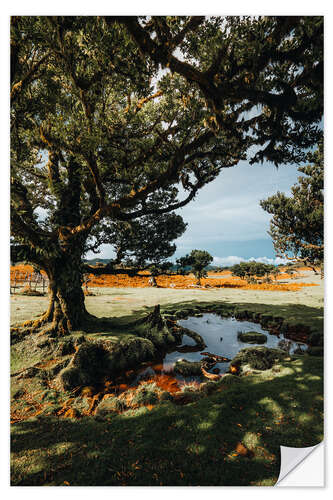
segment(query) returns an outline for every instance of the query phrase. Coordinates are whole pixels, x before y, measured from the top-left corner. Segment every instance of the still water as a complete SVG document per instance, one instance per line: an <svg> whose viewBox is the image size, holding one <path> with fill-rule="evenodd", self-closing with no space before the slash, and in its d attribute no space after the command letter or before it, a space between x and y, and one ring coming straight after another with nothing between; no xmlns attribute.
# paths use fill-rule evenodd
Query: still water
<svg viewBox="0 0 333 500"><path fill-rule="evenodd" d="M194 340L186 335L183 336L183 342L182 346L177 346L173 352L166 354L161 365L158 372L166 374L171 371L176 361L180 359L185 359L189 361L200 361L203 357L200 352L207 351L231 359L237 354L240 349L248 347L253 347L260 344L247 343L239 341L236 334L240 331L243 333L253 331L265 334L267 337L267 342L259 345L273 348L277 348L280 341L284 339L283 335L278 336L269 333L269 331L262 329L259 324L247 321L239 321L234 318L223 318L215 314L210 313L206 313L199 317L191 317L177 321L179 325L198 333L202 336L206 344L206 348L202 349L196 349ZM289 352L292 353L297 349L305 351L307 347L306 344L291 342ZM229 368L229 362L217 363L214 368L219 368L220 373L226 373ZM154 376L156 371L152 365L141 372L139 376ZM177 375L177 379L184 379Z"/></svg>

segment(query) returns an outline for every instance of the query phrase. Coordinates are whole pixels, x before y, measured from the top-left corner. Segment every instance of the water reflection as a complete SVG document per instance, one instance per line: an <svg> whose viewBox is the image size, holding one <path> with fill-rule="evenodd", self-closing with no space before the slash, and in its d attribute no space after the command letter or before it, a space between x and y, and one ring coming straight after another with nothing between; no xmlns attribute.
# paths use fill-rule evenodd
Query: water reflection
<svg viewBox="0 0 333 500"><path fill-rule="evenodd" d="M206 344L205 350L197 347L193 339L186 335L183 336L183 344L179 346L172 352L167 353L162 361L158 364L153 364L141 370L136 376L133 385L137 384L140 380L147 379L154 381L160 385L173 387L174 390L178 390L178 383L200 380L194 376L185 378L180 375L171 374L176 360L185 359L189 361L200 361L206 357L200 353L205 351L231 359L243 348L259 345L274 348L281 348L278 343L285 342L283 348L291 354L294 353L304 352L307 348L306 344L284 339L283 335L278 336L271 334L268 330L264 330L259 324L247 321L239 321L234 318L224 318L212 313L205 313L200 317L191 317L177 321L179 325L196 332L202 336ZM256 332L265 334L268 340L263 344L246 343L239 340L236 333ZM229 362L223 362L221 363L216 363L210 373L226 373L229 369Z"/></svg>

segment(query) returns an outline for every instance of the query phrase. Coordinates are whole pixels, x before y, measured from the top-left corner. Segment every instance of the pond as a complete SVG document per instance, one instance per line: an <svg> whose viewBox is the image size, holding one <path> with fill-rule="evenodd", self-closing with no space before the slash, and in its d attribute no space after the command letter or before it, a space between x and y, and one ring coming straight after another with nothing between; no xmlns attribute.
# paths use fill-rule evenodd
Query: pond
<svg viewBox="0 0 333 500"><path fill-rule="evenodd" d="M171 374L173 367L177 360L184 359L188 361L199 361L206 357L201 354L203 351L213 353L231 359L243 348L261 345L271 348L277 348L280 341L284 339L283 335L277 336L264 329L257 323L246 321L240 321L233 318L222 318L221 316L211 313L205 313L198 317L191 317L177 321L179 325L200 334L203 338L206 344L204 349L196 347L193 339L186 335L183 336L183 342L181 346L177 346L175 350L166 354L162 362L155 365L153 364L139 372L134 383L137 383L140 379L145 378ZM238 332L257 332L267 335L267 341L263 344L259 344L243 342L238 339ZM302 343L290 341L290 353L297 351L305 352L307 345ZM226 373L229 369L229 362L224 362L215 364L214 369L218 368L221 374ZM176 374L176 379L181 382L195 380L199 377L183 377Z"/></svg>

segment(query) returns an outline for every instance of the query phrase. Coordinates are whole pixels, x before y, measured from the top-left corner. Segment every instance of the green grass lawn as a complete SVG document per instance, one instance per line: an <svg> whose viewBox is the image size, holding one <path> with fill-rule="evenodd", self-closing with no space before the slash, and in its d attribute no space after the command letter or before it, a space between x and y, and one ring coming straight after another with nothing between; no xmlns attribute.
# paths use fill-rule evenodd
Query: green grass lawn
<svg viewBox="0 0 333 500"><path fill-rule="evenodd" d="M178 406L169 402L158 405L150 411L145 407L130 411L101 422L92 417L86 417L77 420L54 417L37 417L12 425L12 485L143 485L273 485L278 478L280 463L279 445L297 447L312 446L323 440L322 425L322 358L304 356L280 365L259 375L245 376L240 384L185 406ZM240 456L236 451L239 442L254 452L253 457Z"/></svg>
<svg viewBox="0 0 333 500"><path fill-rule="evenodd" d="M240 382L184 406L169 402L160 403L150 409L143 407L99 420L94 417L84 417L73 419L44 414L12 424L11 451L11 485L18 485L179 485L274 485L278 477L280 468L280 445L296 447L312 446L323 440L323 358L305 355L286 360L266 371L241 377ZM322 333L323 308L297 304L273 304L251 303L233 304L216 301L209 303L190 301L163 306L162 310L170 313L204 307L231 313L246 311L282 319L292 325L305 325L313 332ZM107 338L117 342L135 334L134 320L147 314L147 307L141 307L122 316L101 320L87 328L85 335L93 339ZM17 371L42 360L42 351L36 348L29 336L12 346L11 369ZM14 378L12 384L13 395L22 388L30 385L33 391L43 391L35 377L18 381ZM56 405L69 395L51 393L50 403ZM251 452L249 456L242 456L237 450L240 442Z"/></svg>

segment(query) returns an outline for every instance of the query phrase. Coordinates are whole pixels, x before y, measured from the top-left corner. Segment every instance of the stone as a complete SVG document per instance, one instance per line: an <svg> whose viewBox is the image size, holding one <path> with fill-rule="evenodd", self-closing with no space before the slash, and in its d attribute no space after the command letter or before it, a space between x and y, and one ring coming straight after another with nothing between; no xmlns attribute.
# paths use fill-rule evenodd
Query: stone
<svg viewBox="0 0 333 500"><path fill-rule="evenodd" d="M248 332L238 332L238 338L241 342L257 344L262 344L266 342L267 342L267 336L264 334L258 332L252 331Z"/></svg>

